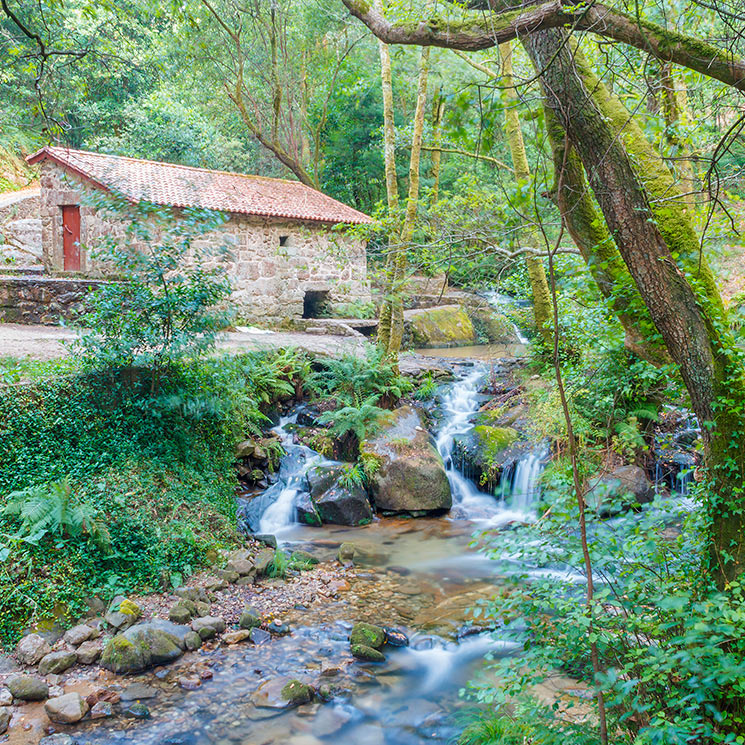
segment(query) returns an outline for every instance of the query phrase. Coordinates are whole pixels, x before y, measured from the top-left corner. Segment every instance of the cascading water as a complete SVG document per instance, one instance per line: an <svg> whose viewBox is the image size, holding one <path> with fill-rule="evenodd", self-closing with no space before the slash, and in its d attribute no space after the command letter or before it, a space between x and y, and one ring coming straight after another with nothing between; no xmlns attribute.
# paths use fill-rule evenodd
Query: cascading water
<svg viewBox="0 0 745 745"><path fill-rule="evenodd" d="M497 501L494 496L480 491L474 482L467 478L454 461L454 445L456 436L468 433L474 425L473 420L480 407L479 389L488 371L481 365L454 383L442 400L444 423L436 437L436 446L445 464L455 507L468 519L487 520L493 525L532 518L534 506L538 496L538 479L543 469L547 455L546 446L541 446L531 450L522 457L512 469L505 469L506 478L503 482L502 501ZM505 498L509 496L511 504L508 509Z"/></svg>
<svg viewBox="0 0 745 745"><path fill-rule="evenodd" d="M308 447L293 442L293 435L285 429L288 424L295 424L297 417L297 413L280 418L280 424L271 430L280 436L280 440L285 450L281 463L278 482L263 493L246 504L241 511L246 521L254 532L265 533L276 535L295 523L297 496L307 489L306 475L311 468L323 465L329 465L333 463Z"/></svg>
<svg viewBox="0 0 745 745"><path fill-rule="evenodd" d="M515 299L507 295L502 294L495 291L484 292L484 297L491 306L497 310L504 311L504 307L514 307L516 304ZM526 345L530 342L515 322L507 317L512 326L518 340L520 344Z"/></svg>

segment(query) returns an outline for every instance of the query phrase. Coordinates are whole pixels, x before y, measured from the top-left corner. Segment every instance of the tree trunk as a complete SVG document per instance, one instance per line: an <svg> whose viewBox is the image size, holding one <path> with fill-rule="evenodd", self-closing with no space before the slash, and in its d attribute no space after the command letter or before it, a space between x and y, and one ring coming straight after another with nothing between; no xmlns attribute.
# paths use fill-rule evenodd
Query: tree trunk
<svg viewBox="0 0 745 745"><path fill-rule="evenodd" d="M663 345L656 338L658 334L602 216L597 210L588 185L582 163L575 151L567 145L564 131L550 108L544 107L546 127L552 150L556 178L552 195L559 209L564 225L578 248L602 296L608 300L612 309L624 328L626 349L657 366L672 362Z"/></svg>
<svg viewBox="0 0 745 745"><path fill-rule="evenodd" d="M444 115L445 105L445 101L441 94L439 87L434 97L433 108L432 126L433 132L433 146L431 150L431 173L433 180L433 184L431 198L431 203L435 205L439 196L439 186L441 167L442 141L442 123Z"/></svg>
<svg viewBox="0 0 745 745"><path fill-rule="evenodd" d="M403 336L403 294L407 264L407 250L413 236L419 195L420 175L420 162L426 103L430 48L422 48L420 60L416 108L415 112L409 170L409 186L404 221L398 246L395 253L395 265L391 314L391 332L387 350L388 356L395 358L400 350Z"/></svg>
<svg viewBox="0 0 745 745"><path fill-rule="evenodd" d="M381 81L384 125L383 130L384 159L388 213L393 216L398 210L398 189L395 156L395 131L391 64L389 46L378 39L378 45L381 68ZM384 279L385 295L380 308L377 336L378 344L382 349L387 350L390 342L393 286L395 271L395 252L389 247L384 270Z"/></svg>
<svg viewBox="0 0 745 745"><path fill-rule="evenodd" d="M499 45L499 50L501 61L502 84L504 88L505 110L505 125L506 135L512 158L514 174L518 183L526 183L532 180L517 108L519 101L514 85L512 61L512 46L510 41ZM533 311L536 328L544 346L544 351L550 350L553 343L551 298L544 267L542 260L534 256L526 255L526 262L533 300ZM523 241L527 247L539 248L539 241L533 227L522 230Z"/></svg>
<svg viewBox="0 0 745 745"><path fill-rule="evenodd" d="M712 569L721 587L741 573L745 559L743 484L745 480L745 438L741 430L745 413L745 391L740 364L729 337L719 294L705 262L691 252L698 244L680 201L668 199L678 194L671 173L654 157L654 150L627 113L590 72L571 45L565 31L553 29L525 36L523 43L541 77L546 102L581 159L596 198L625 263L673 360L677 363L700 422L706 446L708 471L711 481L708 508L712 523ZM688 271L687 278L676 262L677 256ZM692 265L694 258L699 258L698 268Z"/></svg>

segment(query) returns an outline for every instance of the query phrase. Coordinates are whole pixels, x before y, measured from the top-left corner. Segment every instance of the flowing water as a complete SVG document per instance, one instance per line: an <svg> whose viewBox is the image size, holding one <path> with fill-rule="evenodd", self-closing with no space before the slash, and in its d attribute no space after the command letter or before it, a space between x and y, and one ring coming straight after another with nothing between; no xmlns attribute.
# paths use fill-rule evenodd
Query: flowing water
<svg viewBox="0 0 745 745"><path fill-rule="evenodd" d="M515 467L502 496L484 494L462 474L453 460L453 438L469 430L482 400L479 392L488 368L474 366L447 389L442 401L442 422L435 441L445 463L453 495L454 507L449 518L403 519L384 518L357 529L338 526L311 527L295 523L295 502L308 468L327 461L310 449L294 443L285 428L292 418L284 418L277 429L287 450L278 482L260 497L261 514L250 517L262 532L273 532L288 548L305 547L323 561L332 559L339 544L350 540L357 548L356 566L348 574L350 591L311 608L297 607L287 618L293 633L260 646L244 645L194 653L199 664L208 665L213 677L194 692L175 687L168 672L162 683L153 674L139 678L163 690L157 700L147 702L154 716L145 722L92 723L75 732L80 745L127 742L137 745L418 745L452 743L458 731L458 712L464 704L457 692L482 669L485 654L508 655L518 651L513 643L474 628L469 611L480 599L492 596L500 580L488 560L468 546L475 529L531 519L538 496L537 482L546 454L541 448L531 451ZM387 649L385 663L360 663L349 656L348 632L359 619L404 629L412 642L408 648ZM261 690L293 677L327 689L328 703L307 704L291 710L265 708L261 704Z"/></svg>

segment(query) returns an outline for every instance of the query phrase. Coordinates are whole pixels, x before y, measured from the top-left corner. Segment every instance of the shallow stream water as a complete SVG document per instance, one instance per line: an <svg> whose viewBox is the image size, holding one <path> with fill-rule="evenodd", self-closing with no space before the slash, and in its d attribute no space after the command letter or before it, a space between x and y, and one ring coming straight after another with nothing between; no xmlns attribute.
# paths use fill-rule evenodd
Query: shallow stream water
<svg viewBox="0 0 745 745"><path fill-rule="evenodd" d="M453 436L468 430L479 407L479 387L487 372L485 367L469 367L443 396L441 425L434 437L448 469L454 504L450 516L415 520L384 518L360 528L302 526L294 522L293 502L302 473L321 456L286 439L288 453L281 476L261 518L261 529L273 532L286 548L305 547L322 560L331 560L342 541L354 542L360 559L348 575L349 591L310 609L296 608L291 620L292 634L261 645L239 645L195 652L193 665L212 674L198 690L186 691L174 686L172 670L137 678L162 690L158 697L146 702L153 717L147 720L88 724L75 732L80 745L127 742L139 745L319 745L337 743L360 745L419 745L452 742L459 729L458 713L465 704L458 691L481 669L487 651L496 656L516 653L516 646L470 624L469 610L479 599L491 596L501 582L490 563L470 546L474 532L487 528L497 529L515 521L531 519L543 460L538 450L527 453L502 496L484 494L455 468L452 457ZM353 623L362 620L403 629L411 638L409 648L387 648L385 663L361 663L350 656L348 635ZM281 684L294 677L325 690L330 701L284 710L262 706ZM285 435L283 419L278 432Z"/></svg>

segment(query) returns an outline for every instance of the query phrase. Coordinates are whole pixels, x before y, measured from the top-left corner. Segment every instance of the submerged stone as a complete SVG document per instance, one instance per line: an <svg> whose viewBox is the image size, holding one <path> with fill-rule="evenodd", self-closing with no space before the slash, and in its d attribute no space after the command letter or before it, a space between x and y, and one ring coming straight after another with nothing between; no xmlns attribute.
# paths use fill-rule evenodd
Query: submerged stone
<svg viewBox="0 0 745 745"><path fill-rule="evenodd" d="M352 654L355 658L367 661L376 662L382 662L386 659L383 653L374 648L371 647L364 644L351 644L351 650Z"/></svg>

